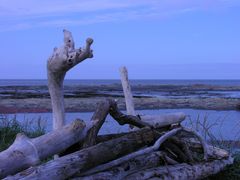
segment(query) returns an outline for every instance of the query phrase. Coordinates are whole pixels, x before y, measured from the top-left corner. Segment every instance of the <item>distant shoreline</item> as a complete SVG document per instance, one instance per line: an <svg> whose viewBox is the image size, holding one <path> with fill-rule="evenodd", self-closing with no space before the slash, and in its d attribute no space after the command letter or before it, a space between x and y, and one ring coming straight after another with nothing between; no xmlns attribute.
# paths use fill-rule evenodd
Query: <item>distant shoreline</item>
<svg viewBox="0 0 240 180"><path fill-rule="evenodd" d="M240 86L222 86L198 84L188 85L160 85L138 84L136 85L132 85L132 90L134 97L135 109L168 109L170 108L175 109L188 108L195 109L218 110L240 110ZM45 112L51 112L51 104L47 86L0 86L0 113L25 113L30 112L34 113ZM120 84L109 84L107 85L89 85L65 86L65 102L66 112L87 112L94 111L98 102L108 98L113 98L117 100L120 108L125 109L123 92Z"/></svg>

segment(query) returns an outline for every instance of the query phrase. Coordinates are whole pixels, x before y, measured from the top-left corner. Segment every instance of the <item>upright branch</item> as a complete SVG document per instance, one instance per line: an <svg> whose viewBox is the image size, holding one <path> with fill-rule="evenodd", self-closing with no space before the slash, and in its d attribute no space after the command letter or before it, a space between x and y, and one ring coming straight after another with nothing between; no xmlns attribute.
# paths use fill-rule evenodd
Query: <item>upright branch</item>
<svg viewBox="0 0 240 180"><path fill-rule="evenodd" d="M128 77L128 72L126 67L121 67L120 70L121 80L124 94L125 98L127 113L128 115L132 115L135 116L136 114L134 106L132 92L131 93L131 88Z"/></svg>
<svg viewBox="0 0 240 180"><path fill-rule="evenodd" d="M57 129L63 126L64 124L65 118L64 103L63 88L63 84L64 78L68 70L69 70L75 66L79 63L88 58L92 58L93 56L91 48L90 49L92 42L93 44L93 39L89 38L86 40L86 44L84 48L75 49L74 41L71 32L67 31L68 30L63 30L64 36L64 44L63 46L58 48L54 48L54 50L52 56L48 59L47 63L48 81L48 86L51 98L52 107L53 115L53 129Z"/></svg>

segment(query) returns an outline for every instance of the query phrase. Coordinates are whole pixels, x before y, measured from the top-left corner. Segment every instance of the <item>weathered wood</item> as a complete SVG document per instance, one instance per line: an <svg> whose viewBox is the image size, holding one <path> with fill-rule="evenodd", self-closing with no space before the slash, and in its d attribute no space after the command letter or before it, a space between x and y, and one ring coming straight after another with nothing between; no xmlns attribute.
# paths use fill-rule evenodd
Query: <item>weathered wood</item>
<svg viewBox="0 0 240 180"><path fill-rule="evenodd" d="M128 161L110 169L106 171L97 173L95 174L84 176L82 176L87 173L83 173L83 175L75 175L75 178L72 179L77 180L100 179L108 180L117 179L122 179L127 176L140 170L146 169L154 167L161 165L164 165L164 153L160 152L161 151L157 151L151 153L142 155L135 158L131 159Z"/></svg>
<svg viewBox="0 0 240 180"><path fill-rule="evenodd" d="M159 115L141 115L140 117L142 121L146 123L151 124L152 127L157 128L167 126L173 124L178 124L182 122L186 117L186 115L184 113L180 112L176 113L172 113Z"/></svg>
<svg viewBox="0 0 240 180"><path fill-rule="evenodd" d="M166 141L167 139L171 137L177 133L182 130L181 126L180 128L177 128L165 133L165 134L160 137L154 144L153 146L145 148L127 155L120 158L99 166L97 166L94 168L86 172L85 174L91 174L103 171L113 167L130 160L138 156L152 152L158 150L162 143Z"/></svg>
<svg viewBox="0 0 240 180"><path fill-rule="evenodd" d="M96 141L97 135L101 127L105 121L106 118L109 112L110 105L109 101L103 101L98 103L97 108L91 119L92 124L93 124L92 128L88 131L86 139L84 140L83 147L84 148L91 146L96 144Z"/></svg>
<svg viewBox="0 0 240 180"><path fill-rule="evenodd" d="M79 172L83 172L100 164L108 162L127 154L132 152L146 145L153 143L159 136L152 130L148 128L144 128L137 131L131 133L122 137L98 144L82 150L59 158L55 160L50 161L45 164L41 165L37 167L33 167L17 174L14 176L5 179L17 179L24 178L25 180L29 179L65 179Z"/></svg>
<svg viewBox="0 0 240 180"><path fill-rule="evenodd" d="M172 166L162 166L149 169L145 170L138 171L138 172L133 174L126 177L124 178L127 180L137 180L142 179L140 180L151 179L177 179L181 180L192 179L201 179L205 178L210 175L213 175L219 172L225 167L233 163L233 160L230 156L228 159L214 160L215 161L196 163L198 164L191 165L183 163L184 164L179 164Z"/></svg>
<svg viewBox="0 0 240 180"><path fill-rule="evenodd" d="M175 157L174 160L175 160L180 163L186 162L186 163L190 162L190 160L185 154L179 146L175 143L170 140L172 139L168 139L167 141L162 144L162 148L168 152L171 153L173 153Z"/></svg>
<svg viewBox="0 0 240 180"><path fill-rule="evenodd" d="M133 100L132 92L131 91L131 87L129 82L127 68L125 67L121 67L120 70L121 80L124 94L125 98L127 113L129 115L131 115L136 116Z"/></svg>
<svg viewBox="0 0 240 180"><path fill-rule="evenodd" d="M111 105L110 111L109 112L112 117L121 125L129 124L135 126L139 128L145 127L158 128L169 126L173 124L178 124L182 122L186 117L186 115L185 114L181 112L175 113L171 113L160 115L156 115L152 116L148 115L139 115L135 116L131 115L126 115L120 111L118 107L117 108L117 104L114 100L110 99L109 102Z"/></svg>
<svg viewBox="0 0 240 180"><path fill-rule="evenodd" d="M207 144L199 134L195 131L187 128L183 128L184 131L188 133L193 134L198 139L202 146L204 154L204 160L208 160L209 156L209 152L208 145Z"/></svg>
<svg viewBox="0 0 240 180"><path fill-rule="evenodd" d="M109 134L101 135L97 136L97 143L99 143L111 140L117 138L121 137L127 134L129 134L129 132L125 132L123 133L113 134Z"/></svg>
<svg viewBox="0 0 240 180"><path fill-rule="evenodd" d="M211 159L225 159L229 157L229 154L226 150L215 147L211 145L207 145L208 153L208 157ZM193 141L188 141L185 143L189 144L189 148L191 151L195 151L196 152L201 153L203 152L202 145L201 143Z"/></svg>
<svg viewBox="0 0 240 180"><path fill-rule="evenodd" d="M76 142L85 137L86 126L84 122L80 120L76 120L70 124L65 126L61 129L53 131L49 133L36 138L31 139L27 137L23 134L18 134L13 144L6 150L0 153L0 179L8 175L14 174L31 166L38 164L42 160L46 159L46 158L62 151Z"/></svg>
<svg viewBox="0 0 240 180"><path fill-rule="evenodd" d="M187 158L187 161L183 161L189 163L193 163L194 161L192 154L192 151L191 153L190 148L188 144L184 141L182 141L179 137L178 139L175 135L175 137L171 137L173 138L169 139L170 143L177 145L181 150Z"/></svg>
<svg viewBox="0 0 240 180"><path fill-rule="evenodd" d="M54 51L52 55L48 60L47 63L48 85L49 91L51 98L52 107L53 115L53 129L56 129L62 127L65 123L64 99L63 94L63 84L64 78L68 70L75 66L79 63L88 58L92 58L93 56L92 51L90 47L93 42L94 41L90 38L89 37L86 41L86 46L82 51L81 47L80 49L75 49L74 45L74 41L71 32L67 31L68 30L63 30L64 36L64 44L63 46L58 48L54 48Z"/></svg>
<svg viewBox="0 0 240 180"><path fill-rule="evenodd" d="M131 115L126 115L124 114L118 109L116 101L115 101L111 99L109 99L110 106L111 104L110 110L109 112L112 117L121 125L129 124L135 126L139 128L145 127L148 126L146 127L151 127L151 124L149 123L143 122L139 116Z"/></svg>

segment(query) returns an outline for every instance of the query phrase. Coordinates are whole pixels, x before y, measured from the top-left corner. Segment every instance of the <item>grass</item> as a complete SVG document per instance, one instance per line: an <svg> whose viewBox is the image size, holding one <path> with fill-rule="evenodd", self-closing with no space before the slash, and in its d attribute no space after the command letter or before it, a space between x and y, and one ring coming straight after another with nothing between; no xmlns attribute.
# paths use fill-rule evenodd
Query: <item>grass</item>
<svg viewBox="0 0 240 180"><path fill-rule="evenodd" d="M233 155L234 159L234 163L231 165L227 166L224 170L217 174L213 176L206 178L209 180L239 180L240 178L240 152L238 152Z"/></svg>
<svg viewBox="0 0 240 180"><path fill-rule="evenodd" d="M240 179L240 152L236 151L236 147L235 146L237 141L239 141L239 138L234 142L224 140L224 135L223 137L222 132L219 132L219 136L218 138L211 132L211 128L215 126L219 126L221 127L223 123L228 118L224 117L220 118L213 121L213 120L209 118L208 114L206 114L202 119L198 114L197 119L193 120L189 116L188 118L188 122L186 125L190 128L195 130L207 141L214 146L225 149L231 153L232 153L232 157L234 157L234 163L231 165L227 166L224 170L217 174L206 178L208 180L236 180ZM236 135L237 138L240 135Z"/></svg>
<svg viewBox="0 0 240 180"><path fill-rule="evenodd" d="M14 141L18 133L23 133L31 138L37 137L44 134L45 130L44 125L42 125L43 120L40 116L37 120L30 120L26 119L22 120L26 123L21 123L17 120L16 116L10 117L4 115L0 115L0 151L7 149ZM209 121L208 115L205 115L202 120L199 115L194 122L189 116L189 120L187 126L197 131L202 133L201 134L204 138L206 140L215 146L226 149L227 150L233 152L232 150L234 149L231 144L226 144L223 139L217 139L211 132L211 128L218 125L222 123L226 118L219 119L215 121ZM229 166L222 171L218 174L207 178L207 179L212 180L231 180L240 179L240 152L236 152L233 154L234 160L234 164Z"/></svg>
<svg viewBox="0 0 240 180"><path fill-rule="evenodd" d="M43 125L42 124L43 121L40 116L37 120L37 121L26 119L23 120L24 123L19 123L21 122L17 121L16 115L10 118L9 116L5 115L0 115L0 151L2 151L8 148L14 141L18 133L23 133L27 136L31 138L37 137L44 134L45 133L45 129Z"/></svg>

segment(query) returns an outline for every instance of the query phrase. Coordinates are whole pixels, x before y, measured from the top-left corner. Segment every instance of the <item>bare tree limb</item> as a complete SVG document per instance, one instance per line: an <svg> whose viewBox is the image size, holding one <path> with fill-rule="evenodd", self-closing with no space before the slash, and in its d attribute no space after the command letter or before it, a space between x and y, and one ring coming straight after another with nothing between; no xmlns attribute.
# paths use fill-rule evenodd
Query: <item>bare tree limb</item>
<svg viewBox="0 0 240 180"><path fill-rule="evenodd" d="M64 78L68 70L69 70L75 66L79 63L88 58L92 58L93 57L91 48L90 47L93 42L94 41L90 38L89 37L86 41L86 46L82 51L81 47L80 49L75 49L74 45L74 41L71 32L67 31L68 30L63 30L64 36L64 46L59 48L54 48L54 51L52 55L48 60L47 64L48 78L48 86L51 99L53 115L53 129L56 129L62 127L65 123L64 99L63 94L63 84Z"/></svg>
<svg viewBox="0 0 240 180"><path fill-rule="evenodd" d="M118 108L117 105L116 101L115 101L111 99L109 99L110 105L110 110L109 112L112 117L121 125L129 124L135 126L139 128L146 127L151 127L151 124L141 121L141 120L140 116L128 115L123 114Z"/></svg>
<svg viewBox="0 0 240 180"><path fill-rule="evenodd" d="M98 133L106 118L108 114L110 106L109 101L104 101L99 103L96 110L93 115L91 119L92 124L94 124L92 128L89 131L85 140L84 141L83 148L85 148L96 144L97 136Z"/></svg>

